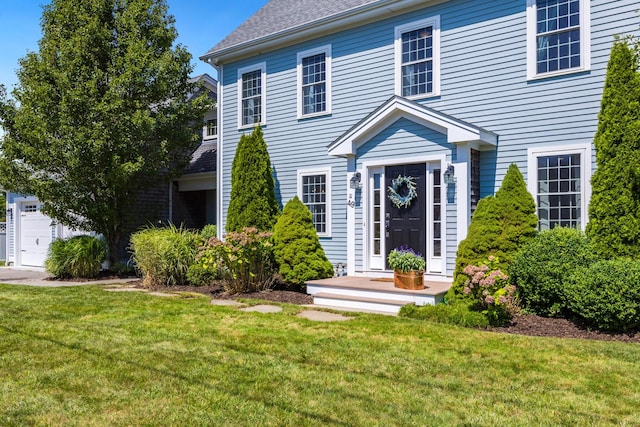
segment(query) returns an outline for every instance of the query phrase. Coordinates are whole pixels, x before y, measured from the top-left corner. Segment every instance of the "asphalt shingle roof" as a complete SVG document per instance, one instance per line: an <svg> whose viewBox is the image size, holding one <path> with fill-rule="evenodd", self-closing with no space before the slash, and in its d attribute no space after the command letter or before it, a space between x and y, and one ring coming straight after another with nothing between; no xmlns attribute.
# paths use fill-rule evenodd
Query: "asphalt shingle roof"
<svg viewBox="0 0 640 427"><path fill-rule="evenodd" d="M207 56L228 48L283 31L330 17L364 5L375 3L381 0L271 0L253 15L205 54Z"/></svg>

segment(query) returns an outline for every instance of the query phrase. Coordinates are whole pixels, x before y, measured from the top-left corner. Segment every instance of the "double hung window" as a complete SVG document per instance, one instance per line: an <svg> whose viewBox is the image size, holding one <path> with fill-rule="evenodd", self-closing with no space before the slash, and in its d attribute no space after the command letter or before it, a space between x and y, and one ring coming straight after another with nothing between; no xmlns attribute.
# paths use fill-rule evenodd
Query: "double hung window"
<svg viewBox="0 0 640 427"><path fill-rule="evenodd" d="M530 0L527 14L528 20L528 47L529 53L528 78L589 69L590 64L589 7L589 0Z"/></svg>
<svg viewBox="0 0 640 427"><path fill-rule="evenodd" d="M584 229L586 222L586 205L590 191L588 187L591 171L590 164L591 160L588 155L591 150L585 147L572 150L541 150L537 152L530 151L529 168L529 188L535 198L539 222L538 227L540 231L551 229L556 226Z"/></svg>
<svg viewBox="0 0 640 427"><path fill-rule="evenodd" d="M265 94L266 66L264 62L250 67L246 67L238 71L238 96L239 104L238 108L239 112L238 123L240 128L248 127L265 124L265 113L266 105Z"/></svg>
<svg viewBox="0 0 640 427"><path fill-rule="evenodd" d="M308 116L329 114L331 111L331 46L327 45L316 49L313 49L298 53L297 57L298 63L298 117L303 118Z"/></svg>
<svg viewBox="0 0 640 427"><path fill-rule="evenodd" d="M396 27L395 31L396 67L396 93L404 97L414 97L438 95L440 78L439 74L440 30L439 17L435 17Z"/></svg>
<svg viewBox="0 0 640 427"><path fill-rule="evenodd" d="M330 236L331 229L330 184L330 169L324 169L322 170L306 170L298 172L298 194L301 201L308 207L312 214L312 220L317 232L319 236L326 237Z"/></svg>

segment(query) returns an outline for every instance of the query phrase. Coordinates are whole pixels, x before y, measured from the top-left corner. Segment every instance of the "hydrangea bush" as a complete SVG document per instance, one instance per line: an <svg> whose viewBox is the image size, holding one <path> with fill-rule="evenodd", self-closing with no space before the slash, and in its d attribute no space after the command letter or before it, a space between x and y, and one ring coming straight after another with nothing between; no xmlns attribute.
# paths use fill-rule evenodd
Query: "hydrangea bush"
<svg viewBox="0 0 640 427"><path fill-rule="evenodd" d="M226 234L224 241L213 237L201 248L196 258L196 262L204 270L216 271L223 280L223 285L226 291L231 293L254 292L270 288L274 282L274 274L276 270L274 259L271 239L272 233L268 232L260 232L254 227L247 227L238 232L230 232Z"/></svg>
<svg viewBox="0 0 640 427"><path fill-rule="evenodd" d="M487 316L488 320L493 324L499 324L509 319L517 312L518 308L516 296L516 287L508 283L508 276L497 267L498 263L497 258L490 256L486 262L479 265L469 265L464 268L462 273L467 277L464 283L463 293L470 302L472 307L477 309Z"/></svg>

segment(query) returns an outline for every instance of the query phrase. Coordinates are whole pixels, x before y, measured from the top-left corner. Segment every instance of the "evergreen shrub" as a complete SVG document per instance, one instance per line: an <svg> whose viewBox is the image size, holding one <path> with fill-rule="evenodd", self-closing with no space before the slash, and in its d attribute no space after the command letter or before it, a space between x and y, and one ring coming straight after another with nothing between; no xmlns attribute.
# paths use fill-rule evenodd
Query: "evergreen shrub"
<svg viewBox="0 0 640 427"><path fill-rule="evenodd" d="M467 304L461 303L451 305L445 304L418 306L414 304L405 305L400 310L399 316L439 323L443 323L466 327L479 328L486 328L489 324L488 318L479 312L470 310Z"/></svg>
<svg viewBox="0 0 640 427"><path fill-rule="evenodd" d="M615 260L604 260L594 263L590 266L576 270L570 279L570 283L567 289L568 304L571 311L580 319L600 329L608 331L626 331L640 329L640 261L629 259L617 259Z"/></svg>
<svg viewBox="0 0 640 427"><path fill-rule="evenodd" d="M217 237L217 226L213 224L208 224L203 227L199 235L203 238L205 242L209 240L210 238Z"/></svg>
<svg viewBox="0 0 640 427"><path fill-rule="evenodd" d="M488 196L480 200L471 220L467 236L459 245L456 257L456 266L454 272L454 283L446 298L451 301L462 296L464 284L467 278L463 273L464 268L469 265L480 265L492 255L500 261L495 267L506 272L515 255L522 246L536 235L538 222L534 199L528 191L522 175L516 165L511 164L501 185L495 196Z"/></svg>
<svg viewBox="0 0 640 427"><path fill-rule="evenodd" d="M597 167L592 176L592 196L589 202L589 221L586 232L601 258L610 259L618 257L640 258L640 76L638 58L638 53L625 40L617 40L611 51L598 121L598 127L594 140Z"/></svg>
<svg viewBox="0 0 640 427"><path fill-rule="evenodd" d="M59 278L94 278L98 276L101 270L102 263L106 260L107 254L107 246L104 239L92 236L84 235L64 239L60 238L53 241L50 246L47 259L45 261L45 269L50 273Z"/></svg>
<svg viewBox="0 0 640 427"><path fill-rule="evenodd" d="M327 258L321 245L314 225L313 225L311 212L296 196L287 203L274 228L273 238L275 259L281 275L286 283L297 286L303 286L306 281L331 277L333 276L333 267Z"/></svg>
<svg viewBox="0 0 640 427"><path fill-rule="evenodd" d="M170 286L187 284L187 273L190 266L195 262L195 258L198 248L202 241L199 235L191 231L171 225L167 227L150 227L137 232L132 235L130 241L130 249L132 253L132 257L137 269L143 274L143 286L150 287L162 285Z"/></svg>
<svg viewBox="0 0 640 427"><path fill-rule="evenodd" d="M556 227L550 230L543 231L525 245L515 258L509 270L511 283L516 286L518 295L523 308L543 316L563 316L567 314L566 299L565 292L571 275L578 267L587 267L596 260L595 254L584 233L576 229L563 227Z"/></svg>
<svg viewBox="0 0 640 427"><path fill-rule="evenodd" d="M261 128L257 126L251 135L242 134L238 144L232 165L230 201L227 214L226 231L230 232L234 231L238 232L247 227L254 227L261 231L271 231L277 219L279 212L279 206L275 196L275 185L271 163Z"/></svg>

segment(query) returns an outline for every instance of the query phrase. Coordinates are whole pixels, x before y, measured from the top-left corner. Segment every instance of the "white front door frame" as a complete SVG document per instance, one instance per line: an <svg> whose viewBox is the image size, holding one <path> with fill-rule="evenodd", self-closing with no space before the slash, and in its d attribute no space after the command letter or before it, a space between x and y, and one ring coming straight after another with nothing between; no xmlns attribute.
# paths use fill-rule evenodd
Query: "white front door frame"
<svg viewBox="0 0 640 427"><path fill-rule="evenodd" d="M363 161L358 170L363 178L361 213L362 222L361 226L362 246L363 250L362 257L363 275L373 274L383 276L392 274L384 269L384 258L386 251L383 243L381 248L383 269L373 269L371 257L372 253L371 240L372 233L371 224L372 213L371 196L372 174L381 170L384 171L384 167L396 165L407 164L425 163L427 168L428 185L427 191L431 195L432 182L430 181L431 171L436 167L432 165L439 165L442 174L446 167L447 156L443 154L371 160ZM446 216L447 204L446 191L442 191L441 196L442 209L441 216L441 232L442 239L441 256L439 272L434 271L430 273L437 275L446 275L446 253L447 231ZM431 249L431 232L430 228L432 211L432 204L431 199L427 205L427 245ZM354 255L350 258L355 258L355 239L351 239L348 246L348 252ZM383 189L383 197L386 197L386 189ZM353 275L356 273L354 269L348 273ZM379 263L374 263L373 267L379 267ZM381 214L384 215L384 207ZM442 189L446 188L443 184Z"/></svg>

